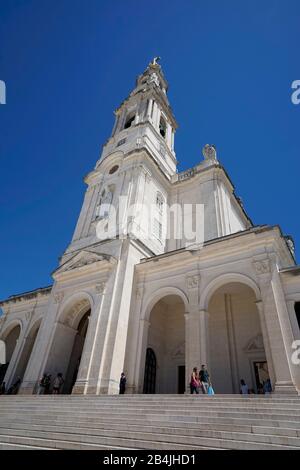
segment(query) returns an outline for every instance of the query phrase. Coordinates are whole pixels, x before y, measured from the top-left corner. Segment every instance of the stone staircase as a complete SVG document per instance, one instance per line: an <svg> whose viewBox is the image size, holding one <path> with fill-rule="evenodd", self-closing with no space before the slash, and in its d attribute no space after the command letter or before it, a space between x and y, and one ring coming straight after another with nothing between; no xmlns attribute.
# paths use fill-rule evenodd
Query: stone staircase
<svg viewBox="0 0 300 470"><path fill-rule="evenodd" d="M0 449L96 449L100 450L125 449L170 450L235 449L300 449L300 397L292 397L275 395L267 397L261 396L217 395L213 396L193 395L132 395L110 396L80 396L64 395L32 396L18 395L14 396L0 396Z"/></svg>

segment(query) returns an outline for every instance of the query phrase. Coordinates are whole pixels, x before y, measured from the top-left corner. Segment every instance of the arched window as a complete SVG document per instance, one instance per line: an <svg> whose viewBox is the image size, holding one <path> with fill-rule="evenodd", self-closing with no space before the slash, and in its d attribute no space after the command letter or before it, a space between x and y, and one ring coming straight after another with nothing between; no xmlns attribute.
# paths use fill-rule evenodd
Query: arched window
<svg viewBox="0 0 300 470"><path fill-rule="evenodd" d="M97 217L102 218L107 218L109 214L110 207L112 203L113 197L113 191L114 191L112 187L110 187L106 190L102 190L101 196L97 209L96 213Z"/></svg>
<svg viewBox="0 0 300 470"><path fill-rule="evenodd" d="M160 119L159 127L159 131L162 137L165 138L166 136L166 123L162 116Z"/></svg>
<svg viewBox="0 0 300 470"><path fill-rule="evenodd" d="M124 124L124 129L127 129L131 127L135 119L135 113L131 113L126 117L125 126Z"/></svg>
<svg viewBox="0 0 300 470"><path fill-rule="evenodd" d="M162 211L163 207L164 200L162 194L159 192L157 192L156 197L156 205L157 207L160 212Z"/></svg>
<svg viewBox="0 0 300 470"><path fill-rule="evenodd" d="M147 348L146 355L145 371L144 378L144 382L143 393L148 394L153 394L155 393L156 383L156 371L157 367L156 356L152 348Z"/></svg>
<svg viewBox="0 0 300 470"><path fill-rule="evenodd" d="M300 302L295 302L295 306L294 307L297 320L299 328L300 330Z"/></svg>

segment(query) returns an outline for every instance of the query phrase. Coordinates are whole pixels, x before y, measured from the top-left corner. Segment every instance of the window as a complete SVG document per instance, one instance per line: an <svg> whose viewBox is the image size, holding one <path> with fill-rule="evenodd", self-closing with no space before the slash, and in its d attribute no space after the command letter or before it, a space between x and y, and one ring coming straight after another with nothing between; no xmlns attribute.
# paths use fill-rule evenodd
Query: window
<svg viewBox="0 0 300 470"><path fill-rule="evenodd" d="M109 174L114 174L119 168L119 166L118 165L114 165L109 171Z"/></svg>
<svg viewBox="0 0 300 470"><path fill-rule="evenodd" d="M162 194L158 192L156 196L156 205L160 212L162 211L163 207L163 201L164 203L163 196L161 195Z"/></svg>
<svg viewBox="0 0 300 470"><path fill-rule="evenodd" d="M135 119L135 114L129 114L129 115L126 119L126 120L125 124L124 129L127 129L131 127Z"/></svg>
<svg viewBox="0 0 300 470"><path fill-rule="evenodd" d="M159 126L159 131L162 137L165 138L166 136L166 123L165 121L161 116Z"/></svg>
<svg viewBox="0 0 300 470"><path fill-rule="evenodd" d="M108 190L103 190L96 213L99 218L107 218L109 214L110 207L113 199L113 189L108 188Z"/></svg>
<svg viewBox="0 0 300 470"><path fill-rule="evenodd" d="M300 302L295 302L295 307L294 305L295 311L295 312L299 328L300 330Z"/></svg>
<svg viewBox="0 0 300 470"><path fill-rule="evenodd" d="M122 145L126 142L126 138L121 139L117 144L117 148L118 147Z"/></svg>
<svg viewBox="0 0 300 470"><path fill-rule="evenodd" d="M154 219L154 225L153 230L154 234L157 238L161 240L162 236L162 226L161 222L160 222L156 219Z"/></svg>

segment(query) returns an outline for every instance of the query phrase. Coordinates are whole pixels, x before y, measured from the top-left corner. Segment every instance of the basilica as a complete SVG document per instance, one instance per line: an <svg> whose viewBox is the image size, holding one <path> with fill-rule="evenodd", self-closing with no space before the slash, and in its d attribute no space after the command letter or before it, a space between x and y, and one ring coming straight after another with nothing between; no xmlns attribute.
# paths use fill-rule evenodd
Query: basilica
<svg viewBox="0 0 300 470"><path fill-rule="evenodd" d="M52 275L53 285L12 296L0 303L3 313L0 317L0 339L6 344L6 360L0 367L0 381L9 386L20 379L19 394L36 394L40 378L45 373L55 376L62 372L64 379L63 394L118 394L120 374L124 372L127 378L126 393L180 394L189 392L189 380L192 368L207 365L216 394L238 394L242 378L254 393L260 393L265 382L270 379L273 394L300 394L300 370L295 349L300 339L300 267L296 265L292 238L283 234L279 226L254 225L245 210L224 167L220 164L215 145L204 145L203 159L193 168L178 173L174 142L177 124L167 96L168 86L159 61L156 57L137 79L134 89L116 110L114 127L93 170L85 178L86 188L82 206L72 238Z"/></svg>

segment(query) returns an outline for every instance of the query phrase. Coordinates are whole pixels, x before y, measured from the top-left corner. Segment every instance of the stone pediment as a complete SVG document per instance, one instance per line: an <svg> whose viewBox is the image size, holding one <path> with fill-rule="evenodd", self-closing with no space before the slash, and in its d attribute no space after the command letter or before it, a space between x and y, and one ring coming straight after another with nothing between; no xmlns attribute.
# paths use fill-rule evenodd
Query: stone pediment
<svg viewBox="0 0 300 470"><path fill-rule="evenodd" d="M102 263L104 268L110 268L116 264L116 259L110 255L99 253L94 252L89 250L84 250L75 255L58 268L53 274L54 278L63 274L70 273L77 270L87 268L92 265L96 263Z"/></svg>
<svg viewBox="0 0 300 470"><path fill-rule="evenodd" d="M258 334L250 340L244 350L246 353L250 353L254 352L263 351L264 349L263 338L261 334Z"/></svg>

